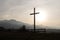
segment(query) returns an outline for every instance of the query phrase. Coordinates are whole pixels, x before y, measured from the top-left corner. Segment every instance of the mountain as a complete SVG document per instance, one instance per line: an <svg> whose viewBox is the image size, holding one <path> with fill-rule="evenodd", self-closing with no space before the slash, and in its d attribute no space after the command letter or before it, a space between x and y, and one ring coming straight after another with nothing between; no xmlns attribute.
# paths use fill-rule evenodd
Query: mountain
<svg viewBox="0 0 60 40"><path fill-rule="evenodd" d="M0 20L0 27L3 27L7 29L9 28L14 29L18 29L22 27L24 25L27 27L25 28L29 28L27 29L32 28L33 28L33 25L28 24L23 22L17 21L13 19L9 20Z"/></svg>
<svg viewBox="0 0 60 40"><path fill-rule="evenodd" d="M0 27L3 27L7 29L18 29L22 27L24 24L26 27L26 29L33 29L33 25L28 24L23 22L17 21L13 19L9 20L0 20ZM36 29L42 29L47 28L46 31L47 33L56 32L60 32L60 29L50 29L46 27L48 26L40 25L36 25Z"/></svg>
<svg viewBox="0 0 60 40"><path fill-rule="evenodd" d="M22 22L20 22L13 19L9 20L0 20L0 27L9 28L19 28L23 26L25 24Z"/></svg>
<svg viewBox="0 0 60 40"><path fill-rule="evenodd" d="M27 29L33 29L33 25L28 24L23 22L17 21L13 19L9 20L0 20L0 27L3 27L9 29L7 28L17 29L21 28L24 24L25 25ZM38 29L43 28L45 27L41 25L36 25L36 28L40 28Z"/></svg>

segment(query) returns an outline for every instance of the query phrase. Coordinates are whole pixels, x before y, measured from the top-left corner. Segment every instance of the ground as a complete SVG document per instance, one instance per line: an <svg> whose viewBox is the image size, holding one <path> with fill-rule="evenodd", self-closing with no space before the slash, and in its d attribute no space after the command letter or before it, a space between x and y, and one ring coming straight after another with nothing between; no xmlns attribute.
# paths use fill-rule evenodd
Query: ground
<svg viewBox="0 0 60 40"><path fill-rule="evenodd" d="M60 33L40 33L34 32L36 33L32 32L0 32L0 40L56 40L60 39Z"/></svg>

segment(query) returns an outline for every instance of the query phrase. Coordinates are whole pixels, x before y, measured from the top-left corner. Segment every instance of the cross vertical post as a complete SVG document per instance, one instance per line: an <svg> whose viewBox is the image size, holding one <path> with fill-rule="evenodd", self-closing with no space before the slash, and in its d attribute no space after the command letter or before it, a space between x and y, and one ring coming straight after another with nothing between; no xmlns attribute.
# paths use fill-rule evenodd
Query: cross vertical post
<svg viewBox="0 0 60 40"><path fill-rule="evenodd" d="M34 9L34 13L29 14L32 15L34 15L34 33L36 31L36 27L35 16L36 14L40 14L39 13L35 13L35 7Z"/></svg>
<svg viewBox="0 0 60 40"><path fill-rule="evenodd" d="M34 9L34 33L35 31L35 7Z"/></svg>

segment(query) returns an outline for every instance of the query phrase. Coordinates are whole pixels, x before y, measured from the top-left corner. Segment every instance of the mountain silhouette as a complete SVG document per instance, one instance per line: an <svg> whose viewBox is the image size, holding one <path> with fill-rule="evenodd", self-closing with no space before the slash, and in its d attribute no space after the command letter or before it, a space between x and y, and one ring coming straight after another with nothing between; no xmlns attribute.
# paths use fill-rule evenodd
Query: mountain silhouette
<svg viewBox="0 0 60 40"><path fill-rule="evenodd" d="M0 20L0 27L2 27L8 29L18 29L22 28L23 25L27 26L26 27L26 29L33 29L34 27L34 26L20 21L16 21L15 19L10 19L12 20ZM60 32L60 29L49 29L48 27L46 31L49 33L50 32ZM36 25L36 29L43 29L47 27L43 25Z"/></svg>
<svg viewBox="0 0 60 40"><path fill-rule="evenodd" d="M24 25L25 25L27 29L33 29L33 25L28 24L20 21L16 21L15 19L10 19L12 20L0 20L0 27L3 27L9 29L7 28L11 28L18 29ZM42 26L38 26L37 24L36 28L44 28Z"/></svg>
<svg viewBox="0 0 60 40"><path fill-rule="evenodd" d="M0 20L0 27L3 27L8 29L9 28L15 28L16 29L23 26L25 24L22 22L20 22L13 19L9 20Z"/></svg>

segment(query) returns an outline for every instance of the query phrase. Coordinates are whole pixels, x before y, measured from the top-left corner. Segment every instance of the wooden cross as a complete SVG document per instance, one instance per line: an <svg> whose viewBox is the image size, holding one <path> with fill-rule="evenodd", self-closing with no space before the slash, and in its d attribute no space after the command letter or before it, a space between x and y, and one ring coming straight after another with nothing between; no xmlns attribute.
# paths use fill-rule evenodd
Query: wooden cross
<svg viewBox="0 0 60 40"><path fill-rule="evenodd" d="M34 13L29 14L32 15L34 15L34 33L36 29L35 19L35 15L38 14L40 14L35 12L35 7L34 9Z"/></svg>

